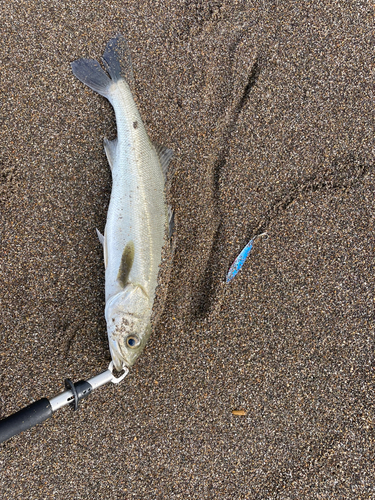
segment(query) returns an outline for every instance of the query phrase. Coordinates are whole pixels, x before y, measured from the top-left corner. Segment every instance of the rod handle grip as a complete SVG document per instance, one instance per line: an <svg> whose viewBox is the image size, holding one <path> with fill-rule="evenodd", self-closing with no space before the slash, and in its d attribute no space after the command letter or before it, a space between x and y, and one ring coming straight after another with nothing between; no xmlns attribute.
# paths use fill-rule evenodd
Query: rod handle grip
<svg viewBox="0 0 375 500"><path fill-rule="evenodd" d="M17 412L1 420L0 421L0 443L1 443L22 432L46 420L51 417L53 413L50 401L46 398L42 398Z"/></svg>

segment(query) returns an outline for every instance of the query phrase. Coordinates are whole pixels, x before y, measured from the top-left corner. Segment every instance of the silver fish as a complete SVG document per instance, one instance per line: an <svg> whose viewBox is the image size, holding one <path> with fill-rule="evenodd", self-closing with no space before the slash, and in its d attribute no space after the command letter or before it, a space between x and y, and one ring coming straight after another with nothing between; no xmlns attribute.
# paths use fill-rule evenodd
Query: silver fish
<svg viewBox="0 0 375 500"><path fill-rule="evenodd" d="M103 245L105 266L105 314L110 351L115 368L121 370L124 366L132 367L144 348L151 333L151 316L157 282L158 269L161 261L161 253L164 242L166 223L168 218L164 192L165 179L167 168L173 154L171 150L153 144L149 138L133 98L130 86L134 84L130 55L127 43L122 35L118 35L108 42L103 58L103 62L110 78L96 60L80 59L72 63L72 69L75 76L92 89L107 98L114 108L117 128L117 138L111 142L104 138L104 147L112 172L112 189L104 235L98 234Z"/></svg>

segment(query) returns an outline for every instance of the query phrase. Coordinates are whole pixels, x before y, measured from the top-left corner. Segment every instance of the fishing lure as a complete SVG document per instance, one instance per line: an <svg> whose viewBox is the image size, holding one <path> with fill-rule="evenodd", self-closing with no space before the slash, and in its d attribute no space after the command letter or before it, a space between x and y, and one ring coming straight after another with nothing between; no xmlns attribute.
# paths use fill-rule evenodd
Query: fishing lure
<svg viewBox="0 0 375 500"><path fill-rule="evenodd" d="M253 247L253 245L256 239L263 236L267 236L267 233L263 233L256 236L250 240L237 257L231 266L227 274L226 279L227 284L231 282L243 266Z"/></svg>

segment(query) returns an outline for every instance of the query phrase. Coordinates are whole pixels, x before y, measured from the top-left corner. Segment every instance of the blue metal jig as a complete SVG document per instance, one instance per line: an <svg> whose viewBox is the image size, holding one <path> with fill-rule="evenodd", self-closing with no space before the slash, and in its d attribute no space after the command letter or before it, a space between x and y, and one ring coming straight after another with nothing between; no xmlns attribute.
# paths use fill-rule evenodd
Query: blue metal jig
<svg viewBox="0 0 375 500"><path fill-rule="evenodd" d="M227 285L236 275L239 272L252 249L254 242L258 237L264 236L268 233L263 233L250 240L237 257L231 266L227 274L226 280Z"/></svg>

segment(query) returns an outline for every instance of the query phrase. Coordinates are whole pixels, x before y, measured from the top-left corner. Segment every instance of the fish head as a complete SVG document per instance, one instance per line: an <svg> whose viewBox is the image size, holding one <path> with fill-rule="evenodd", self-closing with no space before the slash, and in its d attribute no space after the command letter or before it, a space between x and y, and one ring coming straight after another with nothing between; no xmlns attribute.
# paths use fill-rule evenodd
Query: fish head
<svg viewBox="0 0 375 500"><path fill-rule="evenodd" d="M143 350L147 342L151 332L151 322L150 324L151 311L150 302L147 295L141 287L128 284L124 290L109 299L106 305L105 314L107 325L107 330L111 355L114 366L119 371L123 369L124 365L129 368L134 364Z"/></svg>

